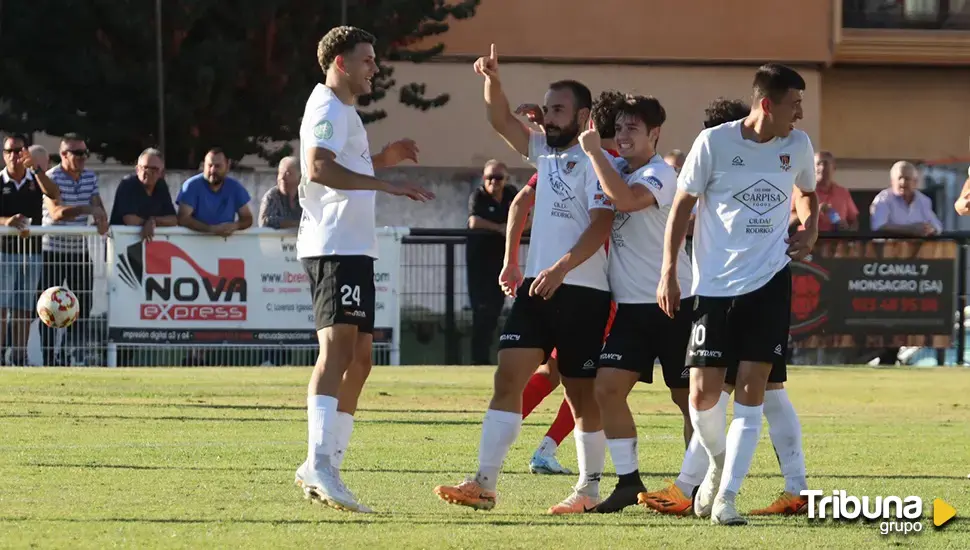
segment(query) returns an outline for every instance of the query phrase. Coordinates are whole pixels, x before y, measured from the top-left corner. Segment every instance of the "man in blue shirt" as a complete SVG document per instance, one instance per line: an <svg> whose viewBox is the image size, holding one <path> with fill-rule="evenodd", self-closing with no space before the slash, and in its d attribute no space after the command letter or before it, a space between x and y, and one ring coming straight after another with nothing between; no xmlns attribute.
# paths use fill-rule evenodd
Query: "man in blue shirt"
<svg viewBox="0 0 970 550"><path fill-rule="evenodd" d="M225 154L220 148L213 148L206 155L202 173L192 177L184 182L177 197L179 225L199 232L228 237L235 231L247 229L252 226L253 218L249 205L250 196L241 183L227 175L229 164Z"/></svg>

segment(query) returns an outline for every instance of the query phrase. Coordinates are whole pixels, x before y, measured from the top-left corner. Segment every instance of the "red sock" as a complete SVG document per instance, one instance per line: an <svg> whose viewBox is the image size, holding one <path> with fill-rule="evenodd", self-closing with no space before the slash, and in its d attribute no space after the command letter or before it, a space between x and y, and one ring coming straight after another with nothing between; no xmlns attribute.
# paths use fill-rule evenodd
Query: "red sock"
<svg viewBox="0 0 970 550"><path fill-rule="evenodd" d="M572 411L567 401L564 399L557 415L553 423L545 435L554 440L559 445L569 434L575 428L575 422Z"/></svg>
<svg viewBox="0 0 970 550"><path fill-rule="evenodd" d="M542 400L552 392L554 388L547 377L539 373L535 373L529 380L522 396L522 413L523 419L529 415L542 401Z"/></svg>

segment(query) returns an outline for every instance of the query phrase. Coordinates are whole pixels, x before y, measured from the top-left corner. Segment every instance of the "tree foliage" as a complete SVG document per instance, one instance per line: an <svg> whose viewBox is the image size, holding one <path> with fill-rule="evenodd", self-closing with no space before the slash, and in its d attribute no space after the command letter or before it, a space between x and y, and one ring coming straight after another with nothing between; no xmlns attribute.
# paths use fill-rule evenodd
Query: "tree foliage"
<svg viewBox="0 0 970 550"><path fill-rule="evenodd" d="M169 168L196 168L208 147L221 146L235 160L254 153L273 163L290 150L281 144L296 137L305 100L313 86L323 78L316 60L316 45L321 36L341 21L340 0L164 0L162 22L166 155ZM92 153L130 163L145 147L158 145L155 8L150 0L34 0L27 2L0 4L0 75L0 129L12 132L42 131L54 136L76 131L88 137ZM348 23L370 30L378 37L377 52L382 61L427 62L443 51L441 43L420 49L415 44L448 31L448 21L472 17L480 0L348 0ZM411 83L397 87L391 67L382 63L371 95L360 99L365 124L387 117L376 105L396 88L402 103L425 111L446 104L448 94L426 95L425 84Z"/></svg>

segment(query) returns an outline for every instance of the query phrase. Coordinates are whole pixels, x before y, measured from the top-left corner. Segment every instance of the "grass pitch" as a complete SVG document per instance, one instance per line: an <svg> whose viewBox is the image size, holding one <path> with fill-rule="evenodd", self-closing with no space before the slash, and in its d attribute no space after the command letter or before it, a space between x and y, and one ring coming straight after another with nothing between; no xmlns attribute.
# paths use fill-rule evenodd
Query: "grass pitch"
<svg viewBox="0 0 970 550"><path fill-rule="evenodd" d="M293 472L306 455L305 390L309 369L271 368L227 369L2 369L0 379L0 547L7 548L529 548L775 548L970 547L970 497L970 370L959 368L918 369L790 368L789 392L802 420L810 486L824 490L843 489L854 495L922 496L927 515L922 534L881 537L877 524L811 523L805 518L754 518L746 528L713 527L700 519L663 517L634 506L621 514L549 517L543 511L568 494L574 477L529 475L528 460L559 404L562 391L555 392L526 422L501 477L499 506L487 513L447 505L432 494L433 485L456 482L475 470L480 421L490 393L493 369L450 367L376 367L362 399L343 479L377 514L355 516L308 503L293 483ZM639 385L631 399L640 432L640 469L650 490L676 475L682 456L681 420L663 386ZM750 473L737 500L742 512L768 504L783 487L766 429ZM933 498L942 498L956 508L958 517L938 532L930 520ZM575 469L575 446L571 436L559 451L562 462ZM606 495L616 479L608 474L602 483Z"/></svg>

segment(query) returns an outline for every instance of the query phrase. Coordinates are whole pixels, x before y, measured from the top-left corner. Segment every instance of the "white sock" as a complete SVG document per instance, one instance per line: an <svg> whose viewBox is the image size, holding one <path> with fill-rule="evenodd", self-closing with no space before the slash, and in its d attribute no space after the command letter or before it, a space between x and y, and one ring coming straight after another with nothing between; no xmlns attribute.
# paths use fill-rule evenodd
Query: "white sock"
<svg viewBox="0 0 970 550"><path fill-rule="evenodd" d="M727 449L725 457L724 468L725 475L722 476L719 494L724 497L730 499L738 493L743 481L749 470L760 436L762 425L763 405L747 406L734 402L734 417L727 434Z"/></svg>
<svg viewBox="0 0 970 550"><path fill-rule="evenodd" d="M699 411L689 404L689 411L694 431L710 460L722 468L726 446L726 413L728 401L728 394L721 392L720 399L714 407L705 411Z"/></svg>
<svg viewBox="0 0 970 550"><path fill-rule="evenodd" d="M307 397L308 415L308 465L311 470L318 468L325 457L330 461L334 451L335 442L337 398L324 395L313 395Z"/></svg>
<svg viewBox="0 0 970 550"><path fill-rule="evenodd" d="M607 439L606 443L609 449L610 455L614 465L615 471L618 476L632 473L638 470L638 461L637 438L612 439Z"/></svg>
<svg viewBox="0 0 970 550"><path fill-rule="evenodd" d="M479 452L479 468L475 480L486 490L495 491L497 484L497 477L509 450L520 432L523 416L519 413L489 409L486 413L483 423Z"/></svg>
<svg viewBox="0 0 970 550"><path fill-rule="evenodd" d="M798 496L801 491L808 489L806 478L806 469L802 443L801 425L798 416L791 403L785 389L767 391L765 395L764 413L769 425L769 434L776 453L785 482L785 491Z"/></svg>
<svg viewBox="0 0 970 550"><path fill-rule="evenodd" d="M685 453L680 472L674 484L688 497L692 494L694 489L703 481L709 466L709 458L706 451L702 446L696 430L692 436Z"/></svg>
<svg viewBox="0 0 970 550"><path fill-rule="evenodd" d="M579 471L579 480L576 487L578 493L595 498L599 498L599 482L605 466L607 441L604 430L593 432L582 432L575 428L574 433L577 451L577 460Z"/></svg>
<svg viewBox="0 0 970 550"><path fill-rule="evenodd" d="M333 460L333 465L339 469L344 461L351 437L354 424L354 416L348 413L336 412L336 427L335 448Z"/></svg>
<svg viewBox="0 0 970 550"><path fill-rule="evenodd" d="M555 456L558 448L558 443L550 437L545 436L537 449L536 454L539 454L540 456L551 457Z"/></svg>

